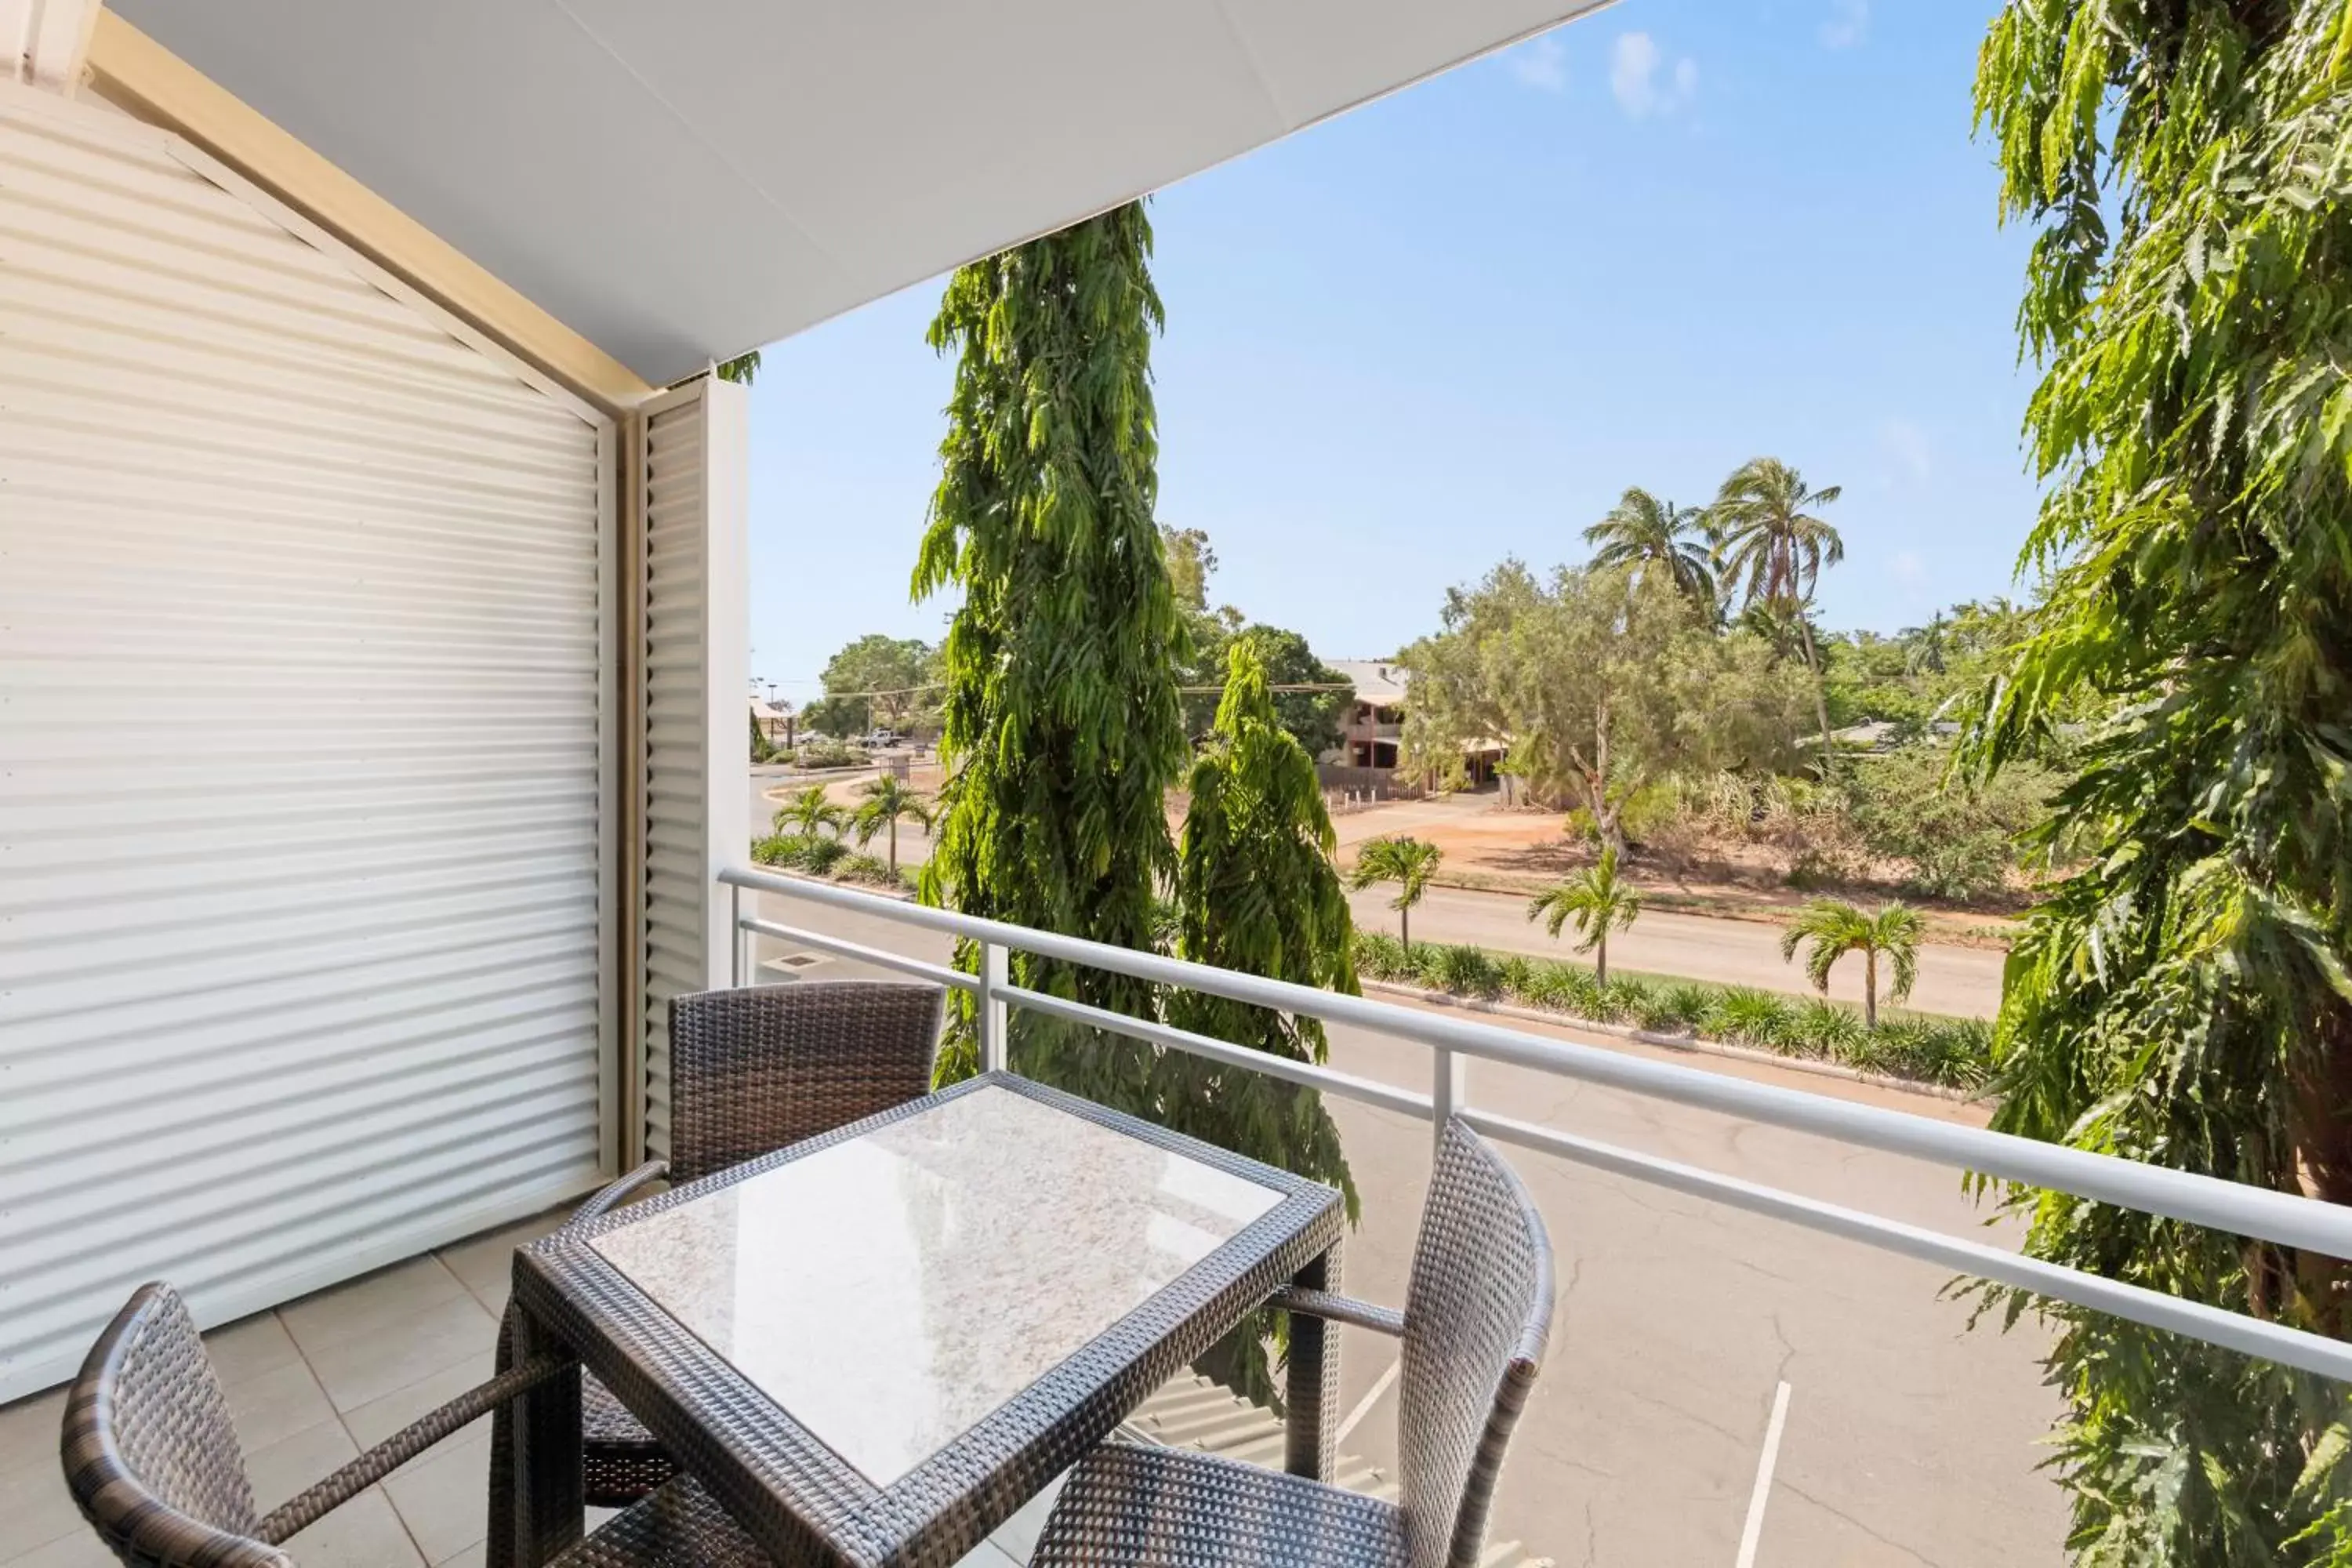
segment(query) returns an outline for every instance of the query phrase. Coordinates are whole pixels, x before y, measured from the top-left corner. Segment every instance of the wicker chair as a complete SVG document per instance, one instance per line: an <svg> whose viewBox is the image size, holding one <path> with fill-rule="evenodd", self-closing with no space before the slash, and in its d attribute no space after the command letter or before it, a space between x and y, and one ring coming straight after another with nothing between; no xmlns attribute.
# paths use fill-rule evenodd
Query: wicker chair
<svg viewBox="0 0 2352 1568"><path fill-rule="evenodd" d="M293 1568L281 1543L446 1436L571 1365L551 1358L517 1367L432 1412L266 1515L258 1514L226 1403L193 1321L178 1295L167 1285L152 1283L140 1289L99 1338L70 1391L63 1425L62 1458L68 1484L80 1510L112 1552L131 1568ZM682 1477L627 1510L556 1560L562 1568L756 1568L767 1559L697 1484Z"/></svg>
<svg viewBox="0 0 2352 1568"><path fill-rule="evenodd" d="M1290 1289L1275 1300L1287 1310L1402 1337L1399 1403L1400 1505L1213 1456L1174 1448L1106 1444L1074 1468L1031 1560L1034 1568L1087 1565L1375 1565L1379 1568L1475 1568L1483 1546L1491 1499L1510 1436L1539 1367L1554 1300L1551 1254L1543 1224L1512 1169L1460 1121L1448 1122L1440 1146L1402 1313L1322 1292Z"/></svg>
<svg viewBox="0 0 2352 1568"><path fill-rule="evenodd" d="M584 1204L572 1223L601 1214L635 1188L662 1174L682 1184L900 1104L928 1091L942 1015L943 989L926 983L838 981L719 990L678 996L670 1002L671 1127L669 1161L641 1167ZM592 1375L583 1378L583 1496L593 1506L625 1507L659 1488L677 1472L674 1464L637 1419Z"/></svg>

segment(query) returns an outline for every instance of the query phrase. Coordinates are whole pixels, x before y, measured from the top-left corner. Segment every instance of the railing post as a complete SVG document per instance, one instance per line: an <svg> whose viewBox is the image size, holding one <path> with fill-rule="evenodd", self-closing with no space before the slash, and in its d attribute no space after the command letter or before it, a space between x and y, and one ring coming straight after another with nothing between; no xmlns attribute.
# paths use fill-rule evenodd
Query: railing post
<svg viewBox="0 0 2352 1568"><path fill-rule="evenodd" d="M1467 1059L1457 1052L1443 1047L1433 1047L1433 1140L1442 1146L1446 1122L1462 1110L1466 1100L1466 1078Z"/></svg>
<svg viewBox="0 0 2352 1568"><path fill-rule="evenodd" d="M729 886L730 900L730 987L743 987L748 966L747 951L749 937L743 927L742 898L744 889L731 882Z"/></svg>
<svg viewBox="0 0 2352 1568"><path fill-rule="evenodd" d="M980 942L979 990L976 1000L981 1068L983 1072L1003 1070L1007 1065L1007 1008L1001 994L1009 984L1008 951L997 942Z"/></svg>

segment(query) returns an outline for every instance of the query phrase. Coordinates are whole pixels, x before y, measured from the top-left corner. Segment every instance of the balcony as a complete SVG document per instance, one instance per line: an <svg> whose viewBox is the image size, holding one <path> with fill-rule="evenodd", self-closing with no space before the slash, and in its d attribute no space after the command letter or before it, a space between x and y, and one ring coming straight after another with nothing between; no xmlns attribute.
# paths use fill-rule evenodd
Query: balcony
<svg viewBox="0 0 2352 1568"><path fill-rule="evenodd" d="M2021 1258L2011 1227L1985 1228L1957 1173L1969 1169L2308 1246L2346 1247L2347 1219L2325 1205L1987 1133L1976 1107L1865 1084L1801 1077L1764 1062L1693 1062L1669 1047L1580 1040L1570 1028L1503 1027L1461 1013L1317 993L762 872L723 876L738 968L821 977L911 974L976 994L991 1056L1037 1015L1266 1072L1323 1091L1363 1196L1363 1221L1346 1244L1350 1293L1402 1300L1434 1117L1442 1109L1510 1149L1550 1228L1561 1260L1553 1355L1516 1439L1493 1525L1490 1562L2051 1562L2066 1528L2060 1493L2036 1468L2055 1402L2040 1383L2041 1326L1968 1328L1969 1306L1944 1291L1954 1277L1991 1279L2328 1377L2347 1372L2345 1346ZM487 1372L512 1247L552 1228L562 1210L419 1255L360 1279L215 1330L209 1338L265 1502L293 1490ZM1001 944L1326 1017L1333 1041L1328 1067L1302 1065L1003 984L986 952ZM479 1560L488 1432L477 1426L296 1541L298 1559L436 1567ZM51 1567L105 1560L66 1501L54 1465L56 1393L0 1409L0 1564ZM1350 1328L1341 1334L1344 1479L1376 1490L1393 1474L1396 1363L1392 1342ZM1186 1376L1135 1413L1128 1435L1280 1462L1276 1417ZM1040 1503L1004 1527L973 1562L1020 1561L1043 1516ZM958 938L982 943L981 976L948 967Z"/></svg>

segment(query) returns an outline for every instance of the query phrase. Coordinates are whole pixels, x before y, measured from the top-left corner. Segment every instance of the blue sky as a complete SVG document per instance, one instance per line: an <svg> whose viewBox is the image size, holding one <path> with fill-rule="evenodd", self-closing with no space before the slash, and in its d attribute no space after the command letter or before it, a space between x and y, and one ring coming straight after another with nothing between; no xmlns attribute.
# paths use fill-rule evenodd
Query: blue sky
<svg viewBox="0 0 2352 1568"><path fill-rule="evenodd" d="M1169 330L1156 351L1162 521L1207 530L1222 563L1213 596L1305 635L1326 658L1381 655L1433 628L1444 590L1513 553L1543 566L1585 554L1580 534L1629 484L1698 503L1738 461L1769 452L1845 493L1830 511L1849 548L1820 595L1829 625L1894 630L1953 600L2006 591L2036 497L2017 442L2030 378L2017 367L2012 326L2025 236L1996 229L1990 152L1969 136L1969 79L1990 0L1626 0L1619 5L1160 192L1150 206ZM950 604L909 605L905 589L931 484L951 369L921 342L940 288L935 279L772 347L752 396L751 668L803 700L829 654L866 631L937 639Z"/></svg>

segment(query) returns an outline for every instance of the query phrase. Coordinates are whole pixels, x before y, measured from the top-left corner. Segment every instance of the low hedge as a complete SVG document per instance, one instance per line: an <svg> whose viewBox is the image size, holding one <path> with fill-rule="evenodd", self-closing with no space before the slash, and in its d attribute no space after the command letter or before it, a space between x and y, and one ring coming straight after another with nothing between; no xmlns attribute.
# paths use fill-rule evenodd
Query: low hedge
<svg viewBox="0 0 2352 1568"><path fill-rule="evenodd" d="M1355 965L1364 978L1407 984L1486 1000L1503 1000L1591 1022L1629 1025L1657 1033L1686 1033L1792 1057L1833 1061L1863 1070L1964 1089L1979 1089L1990 1075L1990 1025L1981 1020L1885 1011L1876 1030L1866 1029L1856 1010L1825 999L1802 999L1749 987L1617 975L1602 984L1591 966L1463 945L1418 943L1408 952L1396 938L1361 931L1355 935Z"/></svg>
<svg viewBox="0 0 2352 1568"><path fill-rule="evenodd" d="M751 858L758 864L799 871L821 878L885 888L912 888L917 880L913 868L901 867L895 876L883 858L855 851L845 841L825 835L808 836L779 832L756 839L751 846Z"/></svg>

